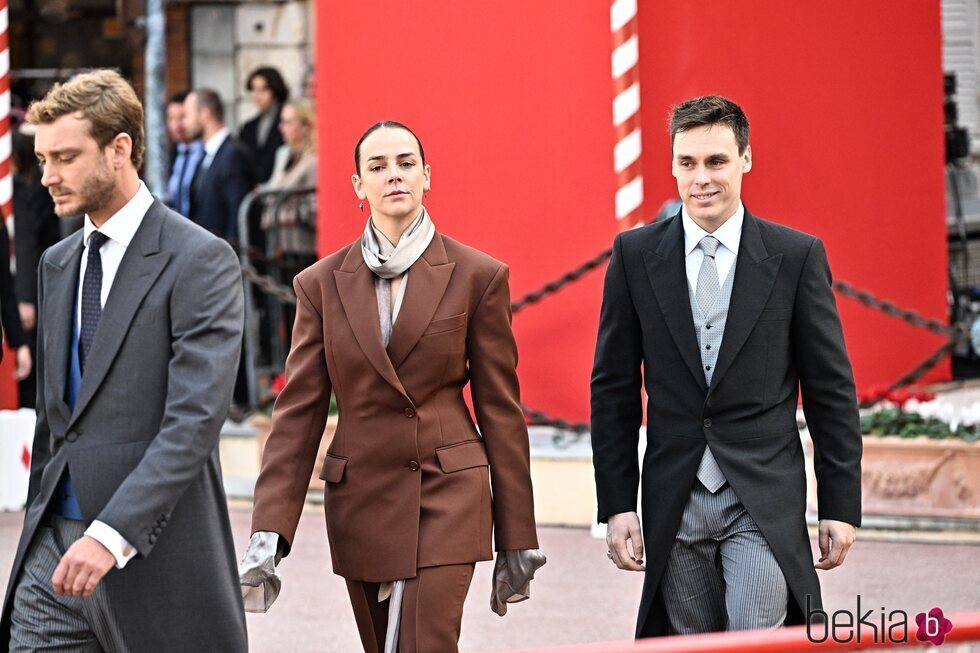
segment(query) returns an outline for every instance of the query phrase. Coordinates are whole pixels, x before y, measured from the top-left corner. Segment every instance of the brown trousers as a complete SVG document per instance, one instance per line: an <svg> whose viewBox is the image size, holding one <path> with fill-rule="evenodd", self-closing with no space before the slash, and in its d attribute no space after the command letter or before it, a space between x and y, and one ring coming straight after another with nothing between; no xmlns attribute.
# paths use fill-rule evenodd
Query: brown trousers
<svg viewBox="0 0 980 653"><path fill-rule="evenodd" d="M399 653L456 653L460 633L463 605L474 572L474 563L419 568L416 577L406 581L403 597L398 649ZM387 628L389 599L382 602L377 601L380 584L346 580L359 633L365 653L383 653Z"/></svg>

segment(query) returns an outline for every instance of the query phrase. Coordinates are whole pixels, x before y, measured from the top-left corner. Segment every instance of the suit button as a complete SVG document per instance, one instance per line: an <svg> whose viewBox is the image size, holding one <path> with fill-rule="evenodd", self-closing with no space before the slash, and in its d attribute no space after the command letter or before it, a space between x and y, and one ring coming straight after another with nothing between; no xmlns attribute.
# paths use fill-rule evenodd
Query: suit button
<svg viewBox="0 0 980 653"><path fill-rule="evenodd" d="M408 407L404 409L403 414L408 418L413 418L417 415L414 409L410 407Z"/></svg>
<svg viewBox="0 0 980 653"><path fill-rule="evenodd" d="M406 465L406 466L409 470L414 472L419 470L420 466L418 462L414 460L410 460Z"/></svg>
<svg viewBox="0 0 980 653"><path fill-rule="evenodd" d="M704 419L703 424L704 428L711 428L712 426L712 420L710 419Z"/></svg>
<svg viewBox="0 0 980 653"><path fill-rule="evenodd" d="M73 432L69 432L66 436L66 440L69 442L73 442L77 441L78 437L78 433L71 431Z"/></svg>

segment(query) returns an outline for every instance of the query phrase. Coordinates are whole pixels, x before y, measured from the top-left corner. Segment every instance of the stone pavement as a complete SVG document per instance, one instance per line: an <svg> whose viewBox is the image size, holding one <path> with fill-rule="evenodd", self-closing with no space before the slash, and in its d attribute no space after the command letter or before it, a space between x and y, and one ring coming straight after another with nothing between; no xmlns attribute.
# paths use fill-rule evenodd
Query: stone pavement
<svg viewBox="0 0 980 653"><path fill-rule="evenodd" d="M606 560L604 542L592 538L586 529L541 528L541 546L550 559L532 584L532 600L511 606L507 616L500 618L489 610L490 563L478 564L464 615L461 650L474 653L631 638L641 582L641 575L618 571ZM827 607L855 611L856 595L861 594L862 610L902 609L912 614L938 606L947 614L980 609L980 544L975 535L934 535L885 533L863 530L845 565L834 572L820 572ZM360 650L344 583L331 573L325 531L320 508L311 508L303 515L292 554L282 563L283 593L268 614L247 616L252 651L264 653L314 652L349 653ZM6 591L7 576L22 521L22 513L0 513L0 594ZM242 554L249 532L249 506L236 503L231 510L238 554Z"/></svg>

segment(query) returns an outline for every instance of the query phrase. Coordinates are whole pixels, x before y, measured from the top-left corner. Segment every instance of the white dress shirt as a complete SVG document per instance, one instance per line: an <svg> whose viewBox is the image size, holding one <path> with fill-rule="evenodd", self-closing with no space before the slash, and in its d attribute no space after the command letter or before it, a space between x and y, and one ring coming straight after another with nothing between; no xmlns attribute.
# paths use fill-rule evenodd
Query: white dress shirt
<svg viewBox="0 0 980 653"><path fill-rule="evenodd" d="M716 250L715 261L719 277L719 284L723 286L736 261L744 218L744 207L740 202L736 212L729 218L714 232L710 234L698 225L687 213L686 208L682 208L682 221L685 239L685 261L687 278L691 288L696 289L700 269L704 254L698 244L704 237L709 235L713 236L719 241L720 245Z"/></svg>
<svg viewBox="0 0 980 653"><path fill-rule="evenodd" d="M216 154L230 134L228 127L222 127L219 131L212 135L208 140L204 142L204 157L201 164L202 171L206 171L210 166Z"/></svg>
<svg viewBox="0 0 980 653"><path fill-rule="evenodd" d="M100 250L100 255L103 273L100 297L103 310L122 259L144 217L154 200L152 195L141 180L137 193L116 213L107 220L98 230L108 238ZM86 529L85 534L97 540L110 551L116 560L116 567L121 569L136 553L135 548L116 530L103 522L96 520ZM76 336L81 324L81 305L82 289L87 263L89 240L96 228L87 214L84 219L83 236L84 249L82 253L76 304L76 318L75 322Z"/></svg>

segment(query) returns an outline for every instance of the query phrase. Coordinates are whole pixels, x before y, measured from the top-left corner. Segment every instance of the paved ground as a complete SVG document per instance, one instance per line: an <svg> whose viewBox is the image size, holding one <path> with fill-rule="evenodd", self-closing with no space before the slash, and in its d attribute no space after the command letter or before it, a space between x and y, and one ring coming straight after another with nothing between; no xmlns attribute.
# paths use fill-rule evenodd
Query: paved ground
<svg viewBox="0 0 980 653"><path fill-rule="evenodd" d="M540 544L550 559L532 585L532 600L512 607L504 619L489 611L490 563L478 565L464 615L461 649L468 652L490 652L561 644L630 639L640 588L640 576L616 571L605 557L604 542L591 538L585 529L542 528ZM866 531L843 568L820 576L829 608L854 610L857 593L864 609L902 609L913 613L939 606L947 613L980 609L980 544L952 539L947 544L879 540L874 532ZM263 653L319 652L346 653L360 650L344 583L330 572L326 537L320 510L312 507L302 518L293 552L282 566L284 592L268 614L247 616L252 650ZM0 593L4 592L23 514L0 512ZM249 533L248 506L233 506L232 517L238 553L242 552Z"/></svg>

